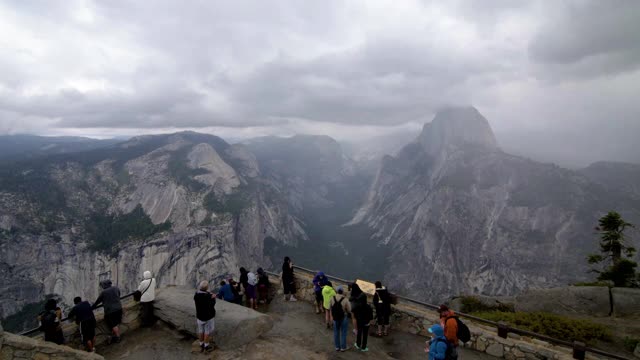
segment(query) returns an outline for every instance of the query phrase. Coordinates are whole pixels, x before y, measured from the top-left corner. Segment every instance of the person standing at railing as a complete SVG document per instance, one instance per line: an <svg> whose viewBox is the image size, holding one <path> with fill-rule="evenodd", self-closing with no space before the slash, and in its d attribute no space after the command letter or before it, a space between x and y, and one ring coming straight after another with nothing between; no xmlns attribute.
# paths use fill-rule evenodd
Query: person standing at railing
<svg viewBox="0 0 640 360"><path fill-rule="evenodd" d="M154 307L153 303L155 299L155 295L156 281L152 276L151 271L145 271L143 274L144 279L139 284L138 290L141 294L140 300L141 310L141 322L143 327L147 327L153 325L155 319L153 312Z"/></svg>
<svg viewBox="0 0 640 360"><path fill-rule="evenodd" d="M289 257L285 255L282 267L282 279L285 301L290 301L294 302L297 301L295 294L296 292L295 281L293 263Z"/></svg>
<svg viewBox="0 0 640 360"><path fill-rule="evenodd" d="M91 304L87 301L82 301L81 297L74 297L74 306L67 317L70 319L74 319L78 327L81 337L81 341L86 348L88 352L94 352L96 321Z"/></svg>
<svg viewBox="0 0 640 360"><path fill-rule="evenodd" d="M323 307L323 300L322 289L326 284L328 280L323 271L319 271L314 277L312 281L314 286L316 314L320 314Z"/></svg>
<svg viewBox="0 0 640 360"><path fill-rule="evenodd" d="M64 337L61 326L62 312L55 299L49 299L45 304L45 310L38 315L38 319L40 322L40 328L44 333L44 340L48 342L53 342L60 345L64 343Z"/></svg>
<svg viewBox="0 0 640 360"><path fill-rule="evenodd" d="M376 311L377 325L378 329L377 334L379 337L388 335L389 321L391 310L391 296L387 289L383 286L380 281L375 281L375 287L376 287L374 296L373 301Z"/></svg>
<svg viewBox="0 0 640 360"><path fill-rule="evenodd" d="M249 304L250 308L257 310L257 289L258 279L255 273L249 272L247 275L248 281L247 279L248 285L246 289L246 294Z"/></svg>
<svg viewBox="0 0 640 360"><path fill-rule="evenodd" d="M349 285L350 295L349 299L350 305L352 309L352 312L354 315L360 305L366 304L367 300L367 296L360 288L358 284L355 282ZM352 318L353 329L355 335L357 335L357 328L358 330L357 321L355 315Z"/></svg>
<svg viewBox="0 0 640 360"><path fill-rule="evenodd" d="M242 300L242 296L245 295L245 304L246 306L249 302L248 296L246 296L246 290L248 286L248 272L244 267L240 267L240 273L239 282L242 288L241 294L240 295Z"/></svg>
<svg viewBox="0 0 640 360"><path fill-rule="evenodd" d="M120 342L120 333L119 326L122 320L123 313L122 306L120 299L120 291L118 287L112 285L111 280L104 280L99 283L103 290L93 305L93 309L97 308L101 303L104 304L104 318L105 322L112 332L111 343L116 343Z"/></svg>
<svg viewBox="0 0 640 360"><path fill-rule="evenodd" d="M336 295L336 292L332 286L332 283L328 280L323 288L322 287L323 305L325 314L325 318L326 326L329 330L333 324L332 316L330 308L330 302L332 298Z"/></svg>

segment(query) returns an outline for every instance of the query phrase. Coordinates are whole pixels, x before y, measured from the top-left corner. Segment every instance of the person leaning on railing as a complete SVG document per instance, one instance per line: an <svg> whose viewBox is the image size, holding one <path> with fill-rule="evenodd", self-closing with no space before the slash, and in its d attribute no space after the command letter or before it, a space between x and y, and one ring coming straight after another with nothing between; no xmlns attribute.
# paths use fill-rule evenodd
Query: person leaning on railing
<svg viewBox="0 0 640 360"><path fill-rule="evenodd" d="M122 306L120 299L120 291L118 287L112 285L111 280L104 280L99 283L103 290L93 305L93 309L97 308L102 303L104 306L104 319L109 328L112 330L112 336L110 340L111 343L115 343L120 342L120 333L119 326L122 320L123 313Z"/></svg>

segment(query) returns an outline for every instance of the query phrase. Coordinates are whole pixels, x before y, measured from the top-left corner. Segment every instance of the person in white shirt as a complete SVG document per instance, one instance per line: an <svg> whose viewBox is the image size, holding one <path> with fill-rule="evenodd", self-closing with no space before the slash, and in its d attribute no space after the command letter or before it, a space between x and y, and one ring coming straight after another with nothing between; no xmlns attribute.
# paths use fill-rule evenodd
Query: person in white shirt
<svg viewBox="0 0 640 360"><path fill-rule="evenodd" d="M155 318L153 312L153 301L155 300L155 296L156 280L152 276L151 271L145 271L143 275L144 279L140 283L138 290L142 293L140 300L141 312L141 316L142 326L150 326L154 324Z"/></svg>

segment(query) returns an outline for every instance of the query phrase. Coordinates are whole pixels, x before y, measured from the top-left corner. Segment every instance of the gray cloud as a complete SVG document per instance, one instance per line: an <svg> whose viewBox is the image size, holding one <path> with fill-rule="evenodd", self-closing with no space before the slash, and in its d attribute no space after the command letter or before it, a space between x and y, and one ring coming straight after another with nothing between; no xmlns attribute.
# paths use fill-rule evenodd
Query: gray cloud
<svg viewBox="0 0 640 360"><path fill-rule="evenodd" d="M129 134L190 129L242 136L304 132L341 134L355 138L430 120L436 108L450 104L473 104L485 113L500 134L506 134L513 143L559 151L571 146L592 159L617 156L611 150L588 145L597 139L587 135L601 128L611 144L617 128L637 129L639 109L635 97L640 60L640 4L635 1L516 2L507 0L469 1L333 1L312 3L281 0L266 2L197 2L157 1L152 6L145 2L76 0L51 4L23 1L0 3L0 132L37 132L47 134ZM567 142L534 140L527 133L566 133ZM580 128L580 141L570 142Z"/></svg>

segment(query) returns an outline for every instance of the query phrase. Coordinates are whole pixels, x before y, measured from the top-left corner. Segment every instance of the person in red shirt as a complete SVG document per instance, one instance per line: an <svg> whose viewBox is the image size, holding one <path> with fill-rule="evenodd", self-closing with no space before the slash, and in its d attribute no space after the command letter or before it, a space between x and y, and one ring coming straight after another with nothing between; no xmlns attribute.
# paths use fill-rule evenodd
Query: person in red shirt
<svg viewBox="0 0 640 360"><path fill-rule="evenodd" d="M441 326L444 328L444 335L449 342L453 347L451 354L451 359L455 360L458 356L458 344L459 344L457 335L458 331L458 326L454 311L451 310L444 304L439 307L438 311L440 315Z"/></svg>

